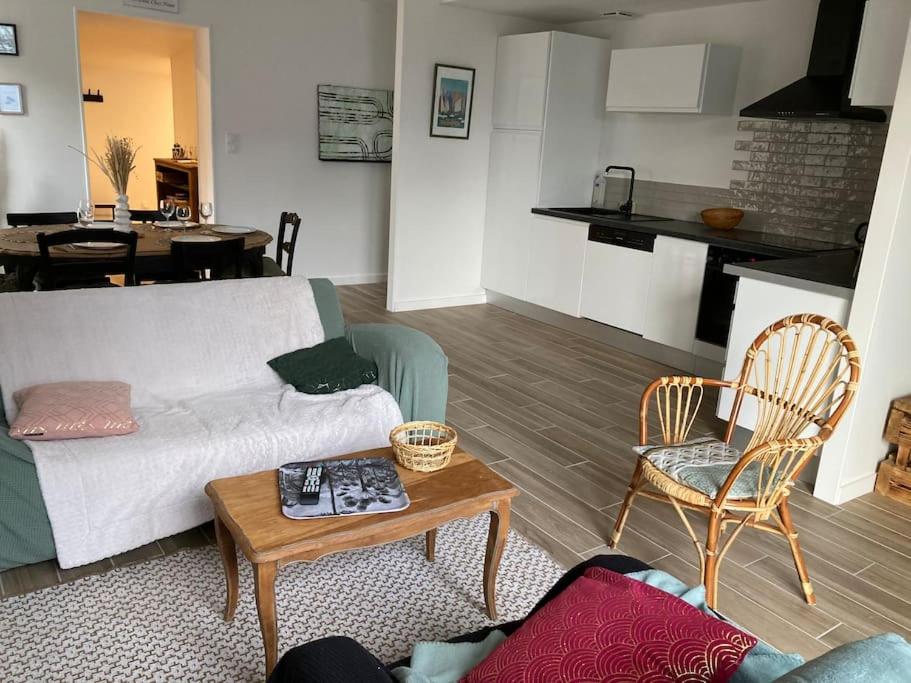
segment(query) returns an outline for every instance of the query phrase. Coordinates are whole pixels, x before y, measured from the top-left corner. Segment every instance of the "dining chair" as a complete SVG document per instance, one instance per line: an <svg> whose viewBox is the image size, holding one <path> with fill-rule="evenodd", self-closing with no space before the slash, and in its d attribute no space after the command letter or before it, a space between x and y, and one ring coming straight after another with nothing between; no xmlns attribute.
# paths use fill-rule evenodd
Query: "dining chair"
<svg viewBox="0 0 911 683"><path fill-rule="evenodd" d="M243 277L244 237L210 242L191 242L171 241L172 277L168 280L184 282L190 281L231 279Z"/></svg>
<svg viewBox="0 0 911 683"><path fill-rule="evenodd" d="M74 229L51 233L39 232L36 237L39 249L39 260L38 273L35 278L36 289L43 290L73 289L115 286L107 280L106 275L123 274L125 286L135 285L135 259L138 234L134 231L126 232L110 229ZM109 249L88 251L88 247L78 248L79 243L104 242L120 245ZM80 249L78 255L71 251L64 251L67 247Z"/></svg>
<svg viewBox="0 0 911 683"><path fill-rule="evenodd" d="M101 220L113 222L115 218L115 204L95 204L94 207L95 211L94 218L96 220ZM107 212L109 215L103 218L98 214L101 213Z"/></svg>
<svg viewBox="0 0 911 683"><path fill-rule="evenodd" d="M298 214L290 212L282 212L280 219L276 244L276 255L275 259L265 256L263 258L263 276L269 276L292 275L294 254L301 220ZM289 225L291 229L290 239L285 241L286 229ZM283 257L287 253L287 267L283 269Z"/></svg>
<svg viewBox="0 0 911 683"><path fill-rule="evenodd" d="M788 542L806 602L812 605L816 601L787 501L799 474L833 433L856 394L861 366L856 344L844 328L821 315L803 314L786 317L765 329L747 350L739 377L732 381L676 376L658 378L645 389L640 404L638 459L609 544L611 548L617 547L635 497L640 496L673 505L696 548L708 606L714 608L717 602L719 567L727 552L745 526L780 536ZM687 439L698 414L706 387L733 390L733 404L723 440L707 437ZM755 415L755 428L747 446L741 451L731 443L744 402ZM692 510L708 516L708 530L704 543L695 532L684 510ZM663 444L649 445L649 410L656 411ZM729 526L734 528L722 539Z"/></svg>
<svg viewBox="0 0 911 683"><path fill-rule="evenodd" d="M40 212L36 213L7 213L7 224L13 227L36 226L42 226L64 224L74 224L77 220L76 212Z"/></svg>

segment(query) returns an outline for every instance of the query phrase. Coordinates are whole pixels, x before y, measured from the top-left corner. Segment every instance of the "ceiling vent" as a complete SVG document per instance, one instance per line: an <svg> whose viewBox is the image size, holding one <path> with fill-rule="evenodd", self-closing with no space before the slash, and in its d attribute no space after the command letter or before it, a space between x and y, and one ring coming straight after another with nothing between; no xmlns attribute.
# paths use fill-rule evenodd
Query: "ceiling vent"
<svg viewBox="0 0 911 683"><path fill-rule="evenodd" d="M620 10L614 10L612 11L602 12L600 17L607 19L612 19L625 20L634 19L640 16L632 12Z"/></svg>

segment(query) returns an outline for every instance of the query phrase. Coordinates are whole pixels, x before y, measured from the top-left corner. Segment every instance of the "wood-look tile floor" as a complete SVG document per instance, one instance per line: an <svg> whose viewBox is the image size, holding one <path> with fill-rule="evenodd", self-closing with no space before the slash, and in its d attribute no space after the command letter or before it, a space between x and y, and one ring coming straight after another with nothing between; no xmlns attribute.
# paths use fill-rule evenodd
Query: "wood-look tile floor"
<svg viewBox="0 0 911 683"><path fill-rule="evenodd" d="M385 285L344 286L338 289L348 322L392 322L416 327L435 337L450 358L450 398L447 420L459 430L461 444L519 487L523 493L514 503L513 526L567 567L607 550L605 545L635 461L629 446L637 440L638 400L645 385L654 377L675 372L671 368L489 305L390 314L385 309ZM911 639L911 508L871 494L841 506L831 506L798 489L792 497L792 507L819 602L814 608L804 604L787 545L780 539L747 529L732 547L721 569L720 611L779 648L812 657L844 642L891 630ZM618 551L642 559L691 583L697 583L696 552L671 507L639 499L632 512ZM210 529L202 527L84 568L63 571L52 561L0 573L3 595L13 595L212 541ZM713 402L707 402L706 417L695 427L702 434L718 433L723 425L710 415ZM705 530L701 517L691 516L695 529Z"/></svg>

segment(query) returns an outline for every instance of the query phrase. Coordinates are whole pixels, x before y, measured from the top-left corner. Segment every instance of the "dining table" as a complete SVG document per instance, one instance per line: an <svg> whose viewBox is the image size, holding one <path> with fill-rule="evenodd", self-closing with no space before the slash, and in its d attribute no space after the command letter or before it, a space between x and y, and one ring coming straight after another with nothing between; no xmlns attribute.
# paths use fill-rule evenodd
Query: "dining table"
<svg viewBox="0 0 911 683"><path fill-rule="evenodd" d="M264 249L273 239L271 235L263 230L218 224L203 224L174 227L159 227L152 223L135 223L130 226L138 235L135 265L137 274L169 272L171 265L171 243L174 238L183 235L196 235L226 239L244 237L244 266L253 277L262 276ZM64 224L58 225L28 226L0 229L0 264L10 271L14 268L19 291L32 291L33 280L38 270L40 256L36 235L41 232L49 233L72 229L77 226ZM96 262L107 254L116 258L119 248L105 249L75 247L67 247L67 257L74 259L85 258Z"/></svg>

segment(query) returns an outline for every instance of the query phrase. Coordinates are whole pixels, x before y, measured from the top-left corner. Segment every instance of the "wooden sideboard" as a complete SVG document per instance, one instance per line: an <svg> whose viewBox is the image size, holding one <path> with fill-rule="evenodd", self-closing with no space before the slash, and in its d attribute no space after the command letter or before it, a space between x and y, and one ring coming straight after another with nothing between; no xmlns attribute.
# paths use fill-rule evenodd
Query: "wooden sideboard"
<svg viewBox="0 0 911 683"><path fill-rule="evenodd" d="M177 160L166 158L154 158L157 194L158 202L169 197L177 205L185 204L191 208L191 220L198 222L199 218L198 163L194 160Z"/></svg>

